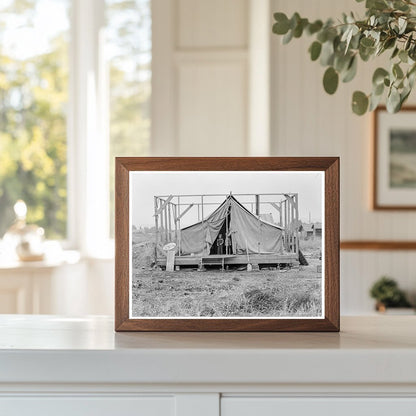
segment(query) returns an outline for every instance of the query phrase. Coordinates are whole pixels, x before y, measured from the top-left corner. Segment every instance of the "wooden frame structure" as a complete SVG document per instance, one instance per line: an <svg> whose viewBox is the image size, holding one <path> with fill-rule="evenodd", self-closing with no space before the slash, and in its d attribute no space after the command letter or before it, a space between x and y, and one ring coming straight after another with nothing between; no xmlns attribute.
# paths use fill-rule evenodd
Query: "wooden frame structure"
<svg viewBox="0 0 416 416"><path fill-rule="evenodd" d="M191 266L207 264L214 265L234 265L247 263L247 254L230 256L226 251L223 257L215 261L213 256L186 256L181 253L181 220L192 211L197 211L196 222L204 221L211 212L207 208L213 206L219 207L230 194L237 199L239 203L260 219L262 205L267 205L273 208L278 215L277 225L283 228L283 243L285 254L251 254L250 263L255 265L262 264L297 264L299 259L299 202L298 193L229 194L202 194L180 195L162 195L154 196L154 214L156 234L155 262L160 266L166 266L166 257L158 254L157 247L172 243L176 243L177 251L175 261L175 266ZM219 202L212 202L212 198L218 198ZM206 201L210 198L211 202Z"/></svg>
<svg viewBox="0 0 416 416"><path fill-rule="evenodd" d="M115 331L248 331L339 331L340 324L339 239L339 157L296 157L210 158L152 157L148 158L125 157L116 159L115 242ZM323 280L324 289L323 316L311 319L302 317L290 319L275 317L266 318L254 317L250 319L238 318L173 318L169 319L159 318L135 318L130 315L130 308L132 295L130 283L131 263L131 254L130 238L131 234L130 217L130 173L135 172L148 172L150 171L301 171L320 171L324 173L325 198L324 224L325 244L323 250L324 271Z"/></svg>

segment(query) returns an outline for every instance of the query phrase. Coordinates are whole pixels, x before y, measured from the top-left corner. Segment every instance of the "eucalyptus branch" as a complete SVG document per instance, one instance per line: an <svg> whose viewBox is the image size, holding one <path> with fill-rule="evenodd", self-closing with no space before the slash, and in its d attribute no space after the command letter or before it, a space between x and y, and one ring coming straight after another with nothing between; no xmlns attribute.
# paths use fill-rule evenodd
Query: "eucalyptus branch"
<svg viewBox="0 0 416 416"><path fill-rule="evenodd" d="M375 70L372 81L372 91L369 95L357 90L353 93L352 108L355 113L361 115L376 108L385 94L387 109L391 112L399 111L411 92L415 83L416 71L416 2L409 0L365 0L366 18L357 20L352 13L343 15L343 19L339 20L335 26L332 19L325 21L317 20L312 22L296 13L290 19L283 13L274 13L276 22L273 26L273 32L283 36L283 44L289 43L293 38L298 38L306 34L313 36L314 40L309 49L310 56L313 61L319 60L320 64L326 68L323 78L323 87L328 94L334 94L338 87L339 81L348 82L356 76L358 59L366 62L384 53L391 51L389 68L380 67Z"/></svg>

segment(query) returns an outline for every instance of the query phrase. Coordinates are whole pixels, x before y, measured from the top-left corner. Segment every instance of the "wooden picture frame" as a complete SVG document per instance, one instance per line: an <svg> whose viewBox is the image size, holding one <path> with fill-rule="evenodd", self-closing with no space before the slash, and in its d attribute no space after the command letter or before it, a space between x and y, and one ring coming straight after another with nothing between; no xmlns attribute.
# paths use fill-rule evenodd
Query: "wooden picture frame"
<svg viewBox="0 0 416 416"><path fill-rule="evenodd" d="M408 164L413 165L412 161L407 161L409 154L404 148L402 152L393 150L392 140L400 140L400 133L410 134L414 137L402 137L404 142L411 140L412 151L415 156L416 162L416 123L413 124L416 114L416 106L409 106L403 107L399 113L393 114L388 113L385 106L380 106L373 113L373 175L372 182L373 186L372 201L373 210L397 210L401 211L412 210L416 210L416 170L412 172L408 170ZM399 161L402 153L402 158L403 162Z"/></svg>
<svg viewBox="0 0 416 416"><path fill-rule="evenodd" d="M339 157L245 157L239 158L221 157L217 158L181 157L119 157L116 161L115 208L115 331L284 331L339 331L340 302L339 283ZM154 173L166 174L165 178L176 175L193 174L190 176L218 174L228 178L232 174L242 178L250 177L259 178L264 174L280 178L282 174L296 176L296 171L302 179L313 173L322 180L322 190L321 205L323 209L322 260L322 315L315 317L196 317L173 317L131 316L131 305L133 299L130 277L132 273L132 255L130 215L134 215L137 204L132 209L133 186L144 186L145 179L155 177ZM290 240L282 230L282 244L287 244L290 250L299 249L300 217L291 217L296 227L282 224L282 218L290 211L298 213L297 208L289 205L283 199L280 206L280 226L261 220L260 210L256 211L260 225L283 230L295 229L297 237ZM231 199L235 197L230 194L229 200L252 221L253 214ZM166 199L154 208L155 216L159 216L166 203ZM209 219L202 214L202 224ZM188 261L194 253L181 259ZM181 228L178 234L183 235L185 228ZM297 204L298 198L297 193L295 198L291 197ZM218 257L226 257L223 251ZM246 243L247 253L251 252ZM178 257L183 253L178 251Z"/></svg>

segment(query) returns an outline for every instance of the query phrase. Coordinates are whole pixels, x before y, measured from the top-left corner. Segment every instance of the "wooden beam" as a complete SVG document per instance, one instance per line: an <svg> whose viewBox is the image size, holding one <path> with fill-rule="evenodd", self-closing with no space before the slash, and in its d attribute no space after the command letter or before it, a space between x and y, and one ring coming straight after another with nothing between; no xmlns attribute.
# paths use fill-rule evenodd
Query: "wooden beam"
<svg viewBox="0 0 416 416"><path fill-rule="evenodd" d="M160 215L160 232L159 230L160 243L163 244L164 238L164 232L165 228L164 219L164 215L161 214L155 214L156 218L159 215Z"/></svg>
<svg viewBox="0 0 416 416"><path fill-rule="evenodd" d="M176 221L177 213L177 207L174 203L173 206L173 213L175 221L174 220L175 234L175 241L178 246L178 222Z"/></svg>
<svg viewBox="0 0 416 416"><path fill-rule="evenodd" d="M270 202L270 206L271 204L280 214L281 212L281 204L280 207L277 203L273 202Z"/></svg>
<svg viewBox="0 0 416 416"><path fill-rule="evenodd" d="M299 257L299 242L300 238L299 229L299 215L298 198L298 194L295 194L294 203L295 201L295 214L296 228L295 233L296 231L296 252Z"/></svg>
<svg viewBox="0 0 416 416"><path fill-rule="evenodd" d="M165 241L163 242L168 243L169 243L168 232L168 214L167 209L164 209L163 212L162 217L164 214L164 221L165 227L164 229Z"/></svg>
<svg viewBox="0 0 416 416"><path fill-rule="evenodd" d="M172 218L171 205L173 205L169 203L168 206L167 213L168 211L168 216L169 234L169 242L171 242L172 238L172 221L171 223Z"/></svg>
<svg viewBox="0 0 416 416"><path fill-rule="evenodd" d="M161 213L166 207L173 198L173 195L171 195L165 200L160 200L164 202L162 204L159 208L155 214L156 215Z"/></svg>
<svg viewBox="0 0 416 416"><path fill-rule="evenodd" d="M260 214L260 197L257 193L255 196L256 215L259 216Z"/></svg>
<svg viewBox="0 0 416 416"><path fill-rule="evenodd" d="M179 221L194 205L193 203L191 204L181 213L180 214L175 220L175 221Z"/></svg>
<svg viewBox="0 0 416 416"><path fill-rule="evenodd" d="M154 197L154 204L155 216L154 214L155 220L155 232L156 230L155 238L156 242L155 249L155 260L157 263L158 258L157 253L157 248L159 241L159 220L158 222L159 217L156 213L157 209L158 201L156 197Z"/></svg>
<svg viewBox="0 0 416 416"><path fill-rule="evenodd" d="M180 221L181 215L181 211L180 196L177 196L177 212L175 215L175 225L177 222L178 232L178 250L179 256L181 253L181 231L180 233L181 227Z"/></svg>
<svg viewBox="0 0 416 416"><path fill-rule="evenodd" d="M287 198L285 199L289 199L289 197L292 201L293 199L295 195L296 194L285 194L283 195Z"/></svg>
<svg viewBox="0 0 416 416"><path fill-rule="evenodd" d="M273 202L269 202L272 207L273 207L278 211L279 215L279 223L281 227L283 224L282 204L282 202L278 203Z"/></svg>

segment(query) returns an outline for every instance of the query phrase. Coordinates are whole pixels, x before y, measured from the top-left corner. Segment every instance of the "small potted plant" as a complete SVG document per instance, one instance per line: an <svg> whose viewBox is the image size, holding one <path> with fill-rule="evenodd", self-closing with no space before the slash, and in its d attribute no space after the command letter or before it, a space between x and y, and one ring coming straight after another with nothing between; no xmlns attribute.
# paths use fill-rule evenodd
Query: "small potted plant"
<svg viewBox="0 0 416 416"><path fill-rule="evenodd" d="M411 305L408 300L405 294L398 286L397 282L393 279L386 276L383 276L378 280L374 283L370 290L371 297L375 299L376 303L375 307L378 312L386 312L387 308L411 308Z"/></svg>

